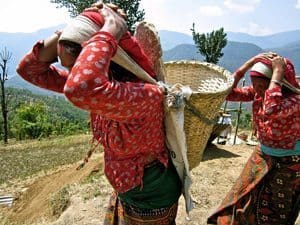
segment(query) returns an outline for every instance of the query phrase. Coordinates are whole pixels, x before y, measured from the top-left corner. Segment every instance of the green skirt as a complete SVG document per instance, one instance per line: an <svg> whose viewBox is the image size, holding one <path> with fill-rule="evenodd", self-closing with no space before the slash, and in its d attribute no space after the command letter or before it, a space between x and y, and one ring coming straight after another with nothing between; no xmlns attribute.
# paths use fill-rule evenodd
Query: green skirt
<svg viewBox="0 0 300 225"><path fill-rule="evenodd" d="M181 194L182 189L182 185L174 166L170 161L168 168L165 168L162 164L157 161L151 166L149 166L144 169L143 184L125 193L120 194L114 193L111 197L110 201L108 205L104 221L104 225L176 225L176 220L178 205L178 200Z"/></svg>
<svg viewBox="0 0 300 225"><path fill-rule="evenodd" d="M124 193L118 195L119 199L124 203L140 209L156 209L170 206L177 202L182 192L182 185L179 177L175 168L170 159L168 168L165 168L164 165L157 161L152 166L146 167L144 171L143 182L142 186L136 187Z"/></svg>

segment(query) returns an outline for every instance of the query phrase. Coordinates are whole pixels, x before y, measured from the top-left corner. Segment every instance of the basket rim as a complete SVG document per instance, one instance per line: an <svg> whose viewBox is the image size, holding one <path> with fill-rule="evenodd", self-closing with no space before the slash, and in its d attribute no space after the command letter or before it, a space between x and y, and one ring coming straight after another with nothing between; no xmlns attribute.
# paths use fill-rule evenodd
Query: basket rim
<svg viewBox="0 0 300 225"><path fill-rule="evenodd" d="M216 71L220 74L221 74L226 78L227 82L227 86L220 90L216 92L217 91L206 91L208 92L194 91L193 89L192 93L193 95L197 94L206 95L218 93L226 93L232 86L234 78L233 77L231 72L223 67L220 66L215 64L201 61L197 60L171 60L173 61L168 61L164 62L165 69L167 69L168 66L177 65L185 65L200 66L204 66L208 68L209 69Z"/></svg>

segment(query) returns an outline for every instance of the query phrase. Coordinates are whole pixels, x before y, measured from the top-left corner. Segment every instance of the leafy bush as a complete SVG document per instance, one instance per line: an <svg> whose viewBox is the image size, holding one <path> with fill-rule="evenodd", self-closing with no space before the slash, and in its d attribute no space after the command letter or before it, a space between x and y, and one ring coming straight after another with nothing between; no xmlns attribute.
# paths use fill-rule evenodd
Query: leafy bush
<svg viewBox="0 0 300 225"><path fill-rule="evenodd" d="M50 119L46 111L45 105L42 103L32 103L28 104L24 104L19 107L16 111L15 118L14 116L13 123L14 124L13 131L14 135L18 140L22 140L27 138L34 139L34 138L47 137L50 135L53 129L53 125L51 124Z"/></svg>
<svg viewBox="0 0 300 225"><path fill-rule="evenodd" d="M10 99L8 107L9 113L8 121L9 133L9 139L16 138L17 140L32 139L47 137L51 135L71 135L75 134L86 133L90 128L88 123L89 119L88 113L85 111L75 107L62 96L58 96L56 95L52 96L36 95L27 90L12 88L8 88L9 98ZM1 125L0 128L0 140L4 132ZM0 124L3 123L1 116L0 118Z"/></svg>

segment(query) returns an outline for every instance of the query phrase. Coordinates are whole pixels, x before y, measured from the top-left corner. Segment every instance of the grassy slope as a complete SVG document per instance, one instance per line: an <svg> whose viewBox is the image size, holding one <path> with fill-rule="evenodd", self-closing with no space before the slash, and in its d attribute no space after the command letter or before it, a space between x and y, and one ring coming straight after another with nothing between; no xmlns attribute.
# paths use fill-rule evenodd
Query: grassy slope
<svg viewBox="0 0 300 225"><path fill-rule="evenodd" d="M24 179L32 176L42 171L45 172L56 168L63 165L70 164L80 161L84 157L90 146L91 135L75 135L73 136L51 138L42 140L34 140L18 142L11 142L5 146L0 144L0 184L7 183L7 184L16 179Z"/></svg>

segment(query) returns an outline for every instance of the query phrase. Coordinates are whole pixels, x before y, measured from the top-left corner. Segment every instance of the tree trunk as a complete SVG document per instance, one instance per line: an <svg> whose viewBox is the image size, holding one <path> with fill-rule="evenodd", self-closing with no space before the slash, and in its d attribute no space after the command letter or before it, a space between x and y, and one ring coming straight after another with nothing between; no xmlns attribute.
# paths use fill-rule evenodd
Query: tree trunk
<svg viewBox="0 0 300 225"><path fill-rule="evenodd" d="M2 73L1 76L1 108L3 120L3 132L4 132L3 136L3 140L4 144L7 144L8 142L8 114L6 98L5 89L5 85L4 85L7 78L7 63L8 59L1 54L1 57L3 64L1 64ZM8 55L10 54L6 55L4 56L10 56Z"/></svg>
<svg viewBox="0 0 300 225"><path fill-rule="evenodd" d="M4 130L3 138L4 144L7 144L8 142L8 119L7 117L8 113L6 101L5 91L4 82L1 82L1 89L2 93L1 100L2 111L3 121L3 132Z"/></svg>

